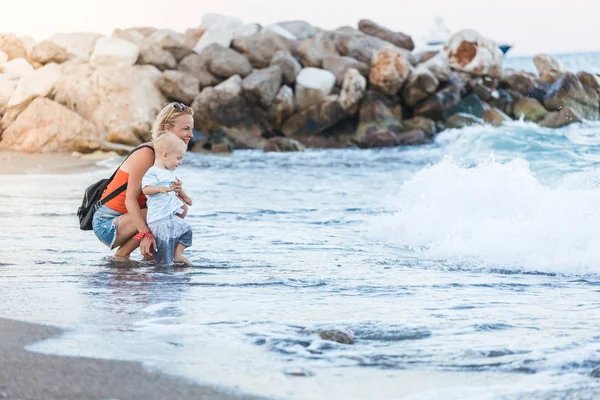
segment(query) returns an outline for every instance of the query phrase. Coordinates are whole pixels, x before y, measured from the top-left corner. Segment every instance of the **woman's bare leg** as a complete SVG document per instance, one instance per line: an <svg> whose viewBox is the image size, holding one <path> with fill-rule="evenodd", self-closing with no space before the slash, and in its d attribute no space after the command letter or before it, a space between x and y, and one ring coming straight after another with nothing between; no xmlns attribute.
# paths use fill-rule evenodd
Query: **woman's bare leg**
<svg viewBox="0 0 600 400"><path fill-rule="evenodd" d="M135 249L139 247L140 241L132 238L138 232L133 219L129 214L124 214L119 217L120 219L117 228L117 237L113 246L113 247L119 247L114 256L121 259L129 259L130 255ZM142 218L146 219L147 209L141 209Z"/></svg>

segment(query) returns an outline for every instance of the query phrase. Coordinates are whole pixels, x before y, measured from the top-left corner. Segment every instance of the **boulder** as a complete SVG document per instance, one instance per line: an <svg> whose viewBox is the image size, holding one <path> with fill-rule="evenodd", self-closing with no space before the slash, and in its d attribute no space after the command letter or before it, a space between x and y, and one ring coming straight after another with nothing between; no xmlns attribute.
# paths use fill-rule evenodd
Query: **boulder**
<svg viewBox="0 0 600 400"><path fill-rule="evenodd" d="M522 118L527 121L537 122L545 117L549 113L540 102L535 99L531 98L524 97L516 101L513 106L513 112L514 116L518 119Z"/></svg>
<svg viewBox="0 0 600 400"><path fill-rule="evenodd" d="M391 48L403 52L407 59L410 59L410 53L395 46L388 42L372 36L365 35L359 32L358 34L354 33L338 33L336 36L336 48L341 55L351 57L367 64L371 65L374 54L378 51L385 48Z"/></svg>
<svg viewBox="0 0 600 400"><path fill-rule="evenodd" d="M232 141L228 137L226 131L222 129L216 131L209 134L207 138L203 142L199 142L194 144L191 149L192 152L203 153L230 153L234 151L235 146Z"/></svg>
<svg viewBox="0 0 600 400"><path fill-rule="evenodd" d="M483 119L485 122L494 126L502 126L505 122L512 121L512 119L502 111L496 108L491 107L485 110L483 114Z"/></svg>
<svg viewBox="0 0 600 400"><path fill-rule="evenodd" d="M145 43L139 47L139 56L137 60L137 64L144 65L152 65L162 71L177 69L177 61L171 52L168 51L155 44Z"/></svg>
<svg viewBox="0 0 600 400"><path fill-rule="evenodd" d="M293 90L288 86L284 85L279 90L268 111L269 118L274 127L280 128L283 123L294 114L295 109L294 96Z"/></svg>
<svg viewBox="0 0 600 400"><path fill-rule="evenodd" d="M362 76L369 77L370 68L369 64L364 63L350 57L334 55L323 57L323 69L330 71L336 76L336 84L341 87L347 71L351 68L356 69Z"/></svg>
<svg viewBox="0 0 600 400"><path fill-rule="evenodd" d="M306 22L298 20L292 21L287 21L276 23L290 33L298 40L303 40L311 38L317 35L317 30L313 26Z"/></svg>
<svg viewBox="0 0 600 400"><path fill-rule="evenodd" d="M288 138L282 137L273 137L268 140L265 144L263 148L264 152L300 152L305 150L305 146L296 140Z"/></svg>
<svg viewBox="0 0 600 400"><path fill-rule="evenodd" d="M205 31L205 29L195 28L190 28L185 31L184 36L183 44L185 47L193 49L195 47L199 40L203 35Z"/></svg>
<svg viewBox="0 0 600 400"><path fill-rule="evenodd" d="M257 33L261 31L261 25L257 23L249 23L241 26L237 28L233 31L233 39L239 38L241 37L250 36Z"/></svg>
<svg viewBox="0 0 600 400"><path fill-rule="evenodd" d="M32 73L22 78L18 83L15 90L6 106L6 109L1 122L2 129L4 129L15 120L21 112L23 112L36 97L46 97L54 88L58 80L60 73L59 65L55 63L50 63L36 70Z"/></svg>
<svg viewBox="0 0 600 400"><path fill-rule="evenodd" d="M6 149L30 153L65 152L75 151L87 153L99 149L100 145L95 127L89 122L76 113L61 105L47 98L39 97L33 101L3 133L0 143L0 149Z"/></svg>
<svg viewBox="0 0 600 400"><path fill-rule="evenodd" d="M335 42L335 34L328 32L322 32L310 39L307 39L301 42L296 51L298 57L302 66L307 67L321 68L323 63L323 59L328 56L337 56L338 54Z"/></svg>
<svg viewBox="0 0 600 400"><path fill-rule="evenodd" d="M232 47L239 52L246 56L254 68L264 68L268 67L270 62L276 53L281 50L291 50L291 46L289 41L283 37L274 33L266 31L262 31L253 35L237 38L232 43Z"/></svg>
<svg viewBox="0 0 600 400"><path fill-rule="evenodd" d="M460 92L460 88L456 86L450 86L437 92L415 106L414 111L415 116L422 116L436 121L445 120L446 118L446 110L458 104L461 99Z"/></svg>
<svg viewBox="0 0 600 400"><path fill-rule="evenodd" d="M402 132L403 126L400 117L390 109L393 102L380 93L369 89L366 93L360 106L359 117L359 121L356 132L357 137L364 136L368 136L373 133L389 131L395 134ZM390 134L384 137L391 137Z"/></svg>
<svg viewBox="0 0 600 400"><path fill-rule="evenodd" d="M487 106L476 94L473 93L463 98L456 104L447 108L443 113L444 120L448 118L453 114L460 113L472 115L478 118L482 118L485 110Z"/></svg>
<svg viewBox="0 0 600 400"><path fill-rule="evenodd" d="M424 132L427 137L432 137L437 131L436 125L434 121L429 119L417 116L413 118L402 121L403 125L406 131L414 130L418 130Z"/></svg>
<svg viewBox="0 0 600 400"><path fill-rule="evenodd" d="M505 73L499 82L499 87L505 89L509 89L517 92L524 96L535 98L541 102L542 102L551 84L538 80L536 76L530 73L523 71L513 71L511 72Z"/></svg>
<svg viewBox="0 0 600 400"><path fill-rule="evenodd" d="M262 27L261 31L274 33L283 37L289 40L295 41L297 39L292 33L288 31L284 28L279 25L275 24L271 25L270 25L263 27Z"/></svg>
<svg viewBox="0 0 600 400"><path fill-rule="evenodd" d="M21 41L26 51L27 60L28 59L29 59L31 55L33 48L36 44L36 40L29 36L22 36L18 38L21 40Z"/></svg>
<svg viewBox="0 0 600 400"><path fill-rule="evenodd" d="M461 129L469 126L478 125L483 125L484 121L480 118L478 118L472 115L463 113L457 113L450 116L444 123L447 129Z"/></svg>
<svg viewBox="0 0 600 400"><path fill-rule="evenodd" d="M279 50L274 56L270 62L269 66L279 66L282 72L283 83L287 85L294 85L296 81L296 77L302 68L301 64L295 59L289 51L285 50Z"/></svg>
<svg viewBox="0 0 600 400"><path fill-rule="evenodd" d="M415 54L416 62L417 60L417 65L428 61L433 58L439 54L444 54L442 53L441 53L437 50L424 50L426 51L422 51Z"/></svg>
<svg viewBox="0 0 600 400"><path fill-rule="evenodd" d="M287 136L302 136L316 134L334 125L342 120L347 116L339 101L338 96L333 95L327 97L320 102L312 105L307 108L302 109L285 121L280 130Z"/></svg>
<svg viewBox="0 0 600 400"><path fill-rule="evenodd" d="M435 75L423 64L419 64L412 72L402 91L402 97L405 104L411 107L423 100L436 91L437 87L439 86L439 82Z"/></svg>
<svg viewBox="0 0 600 400"><path fill-rule="evenodd" d="M342 89L339 98L339 102L347 115L352 115L358 111L358 107L366 92L367 82L365 77L359 73L359 71L353 68L347 70L342 86Z"/></svg>
<svg viewBox="0 0 600 400"><path fill-rule="evenodd" d="M199 55L204 56L208 59L205 66L212 74L224 78L228 78L235 75L239 75L244 78L252 72L252 67L249 61L245 57L234 50L224 47L219 44L212 44L204 49Z"/></svg>
<svg viewBox="0 0 600 400"><path fill-rule="evenodd" d="M75 33L57 33L51 36L48 40L49 40L66 49L70 58L73 57L88 61L92 53L98 40L104 36L100 34L84 32L79 32Z"/></svg>
<svg viewBox="0 0 600 400"><path fill-rule="evenodd" d="M9 78L4 74L0 74L0 115L4 115L6 107L16 88L17 83Z"/></svg>
<svg viewBox="0 0 600 400"><path fill-rule="evenodd" d="M0 34L0 50L4 52L8 57L8 61L19 58L26 59L27 57L27 52L23 43L15 34L11 33Z"/></svg>
<svg viewBox="0 0 600 400"><path fill-rule="evenodd" d="M412 51L415 47L414 43L411 37L403 33L392 31L367 19L364 19L360 21L359 20L358 29L367 35L373 36L393 44L398 47Z"/></svg>
<svg viewBox="0 0 600 400"><path fill-rule="evenodd" d="M372 59L369 79L371 86L385 94L394 95L401 89L411 72L412 68L404 53L392 48L386 48L376 52Z"/></svg>
<svg viewBox="0 0 600 400"><path fill-rule="evenodd" d="M495 77L500 77L502 73L503 53L495 42L484 37L474 30L461 30L450 37L448 44L443 48L449 60L451 68L475 75L485 75Z"/></svg>
<svg viewBox="0 0 600 400"><path fill-rule="evenodd" d="M246 77L242 82L242 89L244 95L250 104L258 105L266 109L268 109L278 92L281 85L282 75L281 70L277 65L266 69L256 70Z"/></svg>
<svg viewBox="0 0 600 400"><path fill-rule="evenodd" d="M451 71L448 58L447 58L446 54L442 52L421 64L428 69L429 69L439 82L446 82L450 79Z"/></svg>
<svg viewBox="0 0 600 400"><path fill-rule="evenodd" d="M11 60L4 64L3 68L5 76L12 80L17 81L24 77L29 75L33 73L34 69L29 62L22 58L17 58L12 60Z"/></svg>
<svg viewBox="0 0 600 400"><path fill-rule="evenodd" d="M242 20L237 18L216 13L207 13L203 15L202 22L199 28L202 29L207 29L215 26L231 30L233 30L243 25L244 24Z"/></svg>
<svg viewBox="0 0 600 400"><path fill-rule="evenodd" d="M554 83L562 74L566 72L564 66L557 60L547 54L540 54L533 57L534 66L535 65L541 80L548 83Z"/></svg>
<svg viewBox="0 0 600 400"><path fill-rule="evenodd" d="M187 73L195 77L199 80L201 89L211 86L215 86L221 82L221 79L209 72L206 64L206 60L196 53L192 53L179 62L178 70L182 72Z"/></svg>
<svg viewBox="0 0 600 400"><path fill-rule="evenodd" d="M599 96L597 92L590 88L583 85L575 75L571 73L565 73L551 86L544 99L544 104L547 109L552 111L556 111L566 107L569 107L584 119L593 120L599 119Z"/></svg>
<svg viewBox="0 0 600 400"><path fill-rule="evenodd" d="M161 48L166 49L170 47L179 46L184 46L185 36L182 34L174 31L170 29L160 29L153 32L148 37L146 42L156 45Z"/></svg>
<svg viewBox="0 0 600 400"><path fill-rule="evenodd" d="M60 64L68 60L69 56L66 49L49 40L46 40L36 44L31 51L30 60L38 62L42 64L55 63Z"/></svg>
<svg viewBox="0 0 600 400"><path fill-rule="evenodd" d="M233 37L233 33L232 29L224 28L220 26L214 26L207 29L203 34L194 47L194 51L197 53L201 53L204 49L212 44L218 44L226 48L230 47Z"/></svg>
<svg viewBox="0 0 600 400"><path fill-rule="evenodd" d="M595 91L600 93L600 79L599 75L595 74L588 73L583 71L581 71L576 74L577 77L584 87L587 87Z"/></svg>
<svg viewBox="0 0 600 400"><path fill-rule="evenodd" d="M163 72L158 82L158 85L164 95L169 99L186 104L191 104L200 93L200 83L198 79L192 75L179 71L168 70Z"/></svg>
<svg viewBox="0 0 600 400"><path fill-rule="evenodd" d="M498 89L490 92L490 99L483 99L487 102L493 107L498 109L502 111L506 114L510 116L514 115L513 112L513 104L516 99L506 90ZM480 91L478 92L479 96ZM478 96L482 98L484 97Z"/></svg>
<svg viewBox="0 0 600 400"><path fill-rule="evenodd" d="M269 135L272 129L266 112L259 107L252 106L242 94L242 80L240 76L236 75L216 86L204 88L191 105L194 111L194 119L196 129L207 132L213 132L220 128L225 129L229 137L238 148L262 148L265 139L259 140L262 135Z"/></svg>
<svg viewBox="0 0 600 400"><path fill-rule="evenodd" d="M578 115L576 111L575 111L569 107L565 107L560 110L553 112L549 112L546 116L538 122L539 125L544 127L551 128L559 128L568 125L572 123L579 123L583 122L582 117Z"/></svg>
<svg viewBox="0 0 600 400"><path fill-rule="evenodd" d="M94 69L88 64L66 63L61 65L61 74L55 88L55 100L73 110L94 124L100 136L111 142L133 145L137 145L151 139L151 128L156 116L167 101L158 87L158 82L162 74L157 68L148 65L120 66L101 66Z"/></svg>
<svg viewBox="0 0 600 400"><path fill-rule="evenodd" d="M102 37L97 41L90 59L90 64L92 67L107 66L131 66L135 64L139 55L139 50L137 46L130 42L121 39L110 37Z"/></svg>
<svg viewBox="0 0 600 400"><path fill-rule="evenodd" d="M323 101L327 95L329 95L335 83L335 77L331 72L320 69L308 67L301 70L296 79L296 109L301 110Z"/></svg>

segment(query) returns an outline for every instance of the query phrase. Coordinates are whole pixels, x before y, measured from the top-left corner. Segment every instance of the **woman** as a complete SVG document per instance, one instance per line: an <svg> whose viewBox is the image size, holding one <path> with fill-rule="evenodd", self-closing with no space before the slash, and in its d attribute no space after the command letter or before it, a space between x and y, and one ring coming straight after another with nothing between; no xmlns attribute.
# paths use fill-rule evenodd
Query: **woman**
<svg viewBox="0 0 600 400"><path fill-rule="evenodd" d="M152 142L148 142L135 149L121 166L101 197L105 197L127 182L127 189L103 205L94 213L93 224L93 230L98 239L111 249L118 247L114 257L119 260L128 260L132 251L139 246L142 255L146 258L152 257L152 249L156 250L156 242L151 234L146 234L140 239L133 238L138 233L142 234L150 231L146 223L146 198L142 191L142 179L147 170L153 165L155 157ZM193 110L181 103L170 103L159 112L152 129L153 139L168 131L172 132L187 145L193 136ZM179 181L173 185L177 191L182 187Z"/></svg>

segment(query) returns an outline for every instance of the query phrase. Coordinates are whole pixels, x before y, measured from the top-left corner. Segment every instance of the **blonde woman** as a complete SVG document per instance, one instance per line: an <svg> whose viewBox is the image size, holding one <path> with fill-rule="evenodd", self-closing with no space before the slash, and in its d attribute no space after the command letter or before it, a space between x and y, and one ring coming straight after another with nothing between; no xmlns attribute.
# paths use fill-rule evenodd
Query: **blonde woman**
<svg viewBox="0 0 600 400"><path fill-rule="evenodd" d="M122 260L128 260L131 254L139 245L141 254L146 258L152 256L157 247L156 241L146 223L147 208L146 203L146 197L142 192L142 178L155 161L155 156L152 142L148 142L137 147L118 169L114 178L107 187L102 196L103 205L94 213L93 222L93 230L98 239L111 249L118 248L114 255L115 259ZM170 103L159 112L152 129L153 139L158 137L168 131L172 132L187 145L193 137L193 110L181 103ZM173 185L177 195L181 189L181 181ZM120 192L123 187L127 188Z"/></svg>

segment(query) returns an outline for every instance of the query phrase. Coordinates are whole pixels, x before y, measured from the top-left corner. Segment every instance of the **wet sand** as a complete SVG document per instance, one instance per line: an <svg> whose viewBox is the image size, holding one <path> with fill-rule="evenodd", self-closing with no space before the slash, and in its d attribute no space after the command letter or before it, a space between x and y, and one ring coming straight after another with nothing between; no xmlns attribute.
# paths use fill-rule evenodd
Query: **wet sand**
<svg viewBox="0 0 600 400"><path fill-rule="evenodd" d="M0 398L30 400L89 400L107 399L132 400L197 399L212 400L249 399L249 396L236 395L208 387L203 387L179 378L156 372L147 371L140 363L73 357L61 357L30 352L24 349L25 345L62 333L59 328L4 319L0 319Z"/></svg>
<svg viewBox="0 0 600 400"><path fill-rule="evenodd" d="M96 164L99 160L89 156L81 158L72 155L72 153L26 153L11 151L3 151L0 151L0 174L50 174L75 173L98 168Z"/></svg>

